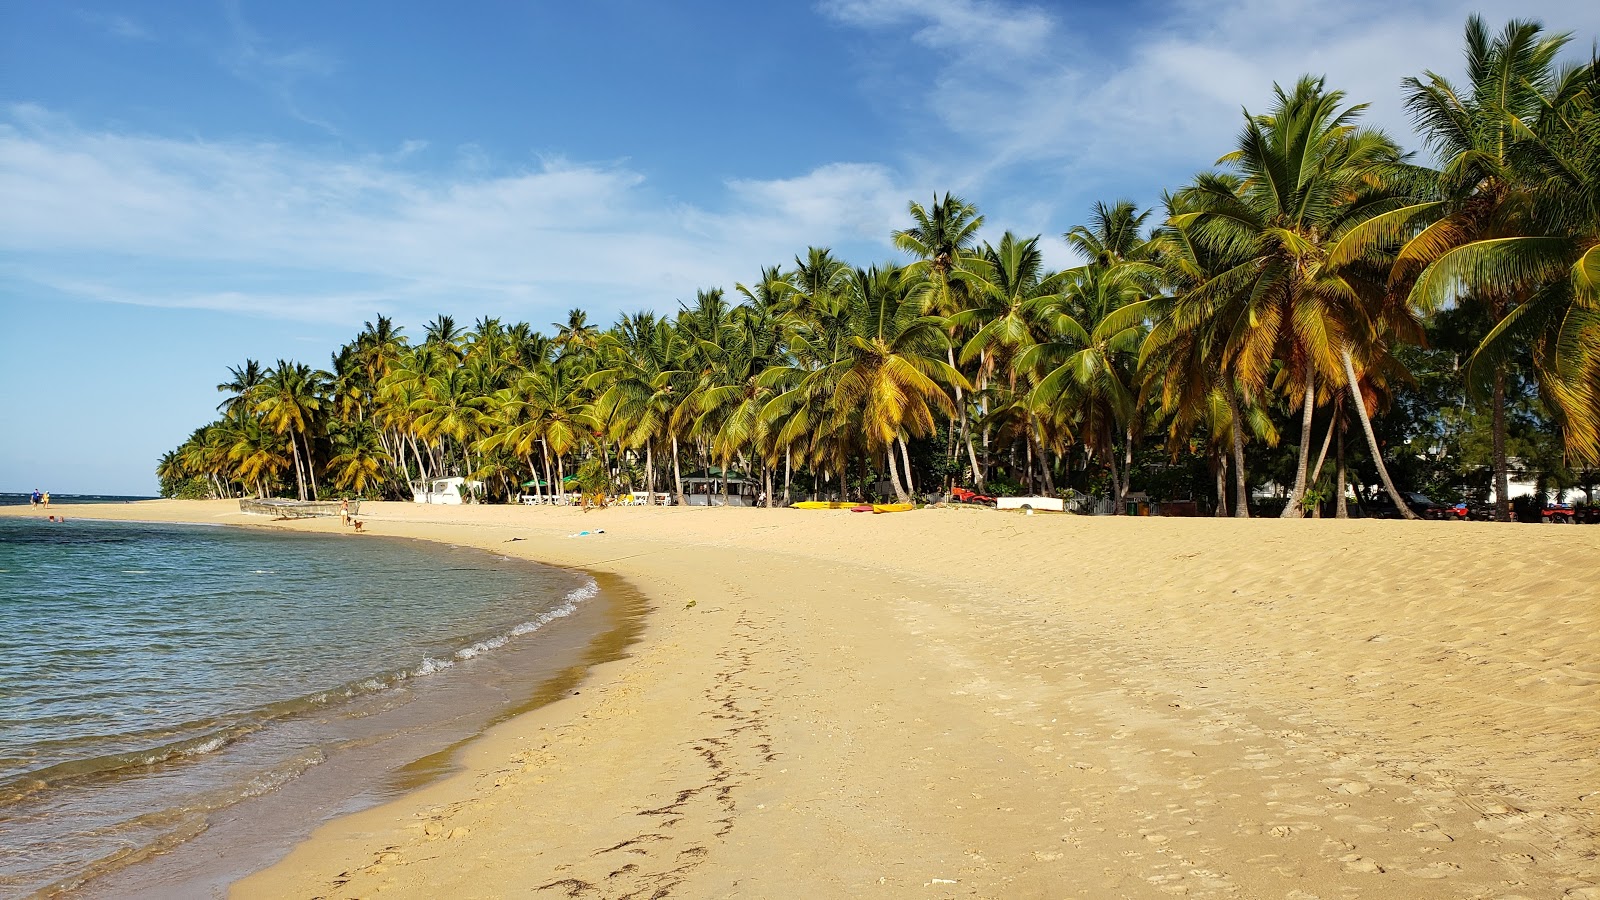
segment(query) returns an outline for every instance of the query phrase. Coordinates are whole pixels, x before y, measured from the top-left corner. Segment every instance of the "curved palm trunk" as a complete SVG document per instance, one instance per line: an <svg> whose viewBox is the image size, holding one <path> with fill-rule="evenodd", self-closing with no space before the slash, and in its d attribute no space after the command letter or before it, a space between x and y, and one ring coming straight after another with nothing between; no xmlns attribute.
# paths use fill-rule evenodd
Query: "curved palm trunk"
<svg viewBox="0 0 1600 900"><path fill-rule="evenodd" d="M1372 457L1383 485L1400 513L1406 519L1417 519L1394 486L1381 456L1359 387L1354 370L1351 350L1347 347L1343 349L1342 358L1351 396L1364 431Z"/></svg>
<svg viewBox="0 0 1600 900"><path fill-rule="evenodd" d="M308 473L308 481L310 486L311 498L314 500L319 499L317 490L316 479L314 468L312 448L309 442L309 437L302 432L302 441L305 445L306 457L306 465Z"/></svg>
<svg viewBox="0 0 1600 900"><path fill-rule="evenodd" d="M682 507L687 505L686 499L683 493L681 473L679 459L680 454L677 440L675 434L671 437L674 483L673 481L675 504Z"/></svg>
<svg viewBox="0 0 1600 900"><path fill-rule="evenodd" d="M1236 391L1231 379L1226 379L1224 386L1224 394L1233 422L1231 438L1235 489L1235 495L1233 516L1239 518L1249 518L1249 505L1248 484L1245 466L1243 436L1244 423Z"/></svg>
<svg viewBox="0 0 1600 900"><path fill-rule="evenodd" d="M1304 518L1304 512L1301 503L1305 491L1312 431L1312 420L1315 409L1315 383L1313 370L1308 370L1302 406L1302 426L1297 458L1295 483L1280 518Z"/></svg>
<svg viewBox="0 0 1600 900"><path fill-rule="evenodd" d="M909 457L908 447L906 442L902 436L896 440L899 444L901 458L904 464L905 474L905 484L908 495L914 495L915 491L911 461Z"/></svg>
<svg viewBox="0 0 1600 900"><path fill-rule="evenodd" d="M298 444L295 440L293 432L290 432L291 446L297 483L297 495L299 500L303 501L306 499L305 482L300 457L300 452Z"/></svg>
<svg viewBox="0 0 1600 900"><path fill-rule="evenodd" d="M894 447L892 443L887 446L886 451L889 475L898 502L903 503L909 502L909 498L900 480L898 472L898 463L895 457Z"/></svg>

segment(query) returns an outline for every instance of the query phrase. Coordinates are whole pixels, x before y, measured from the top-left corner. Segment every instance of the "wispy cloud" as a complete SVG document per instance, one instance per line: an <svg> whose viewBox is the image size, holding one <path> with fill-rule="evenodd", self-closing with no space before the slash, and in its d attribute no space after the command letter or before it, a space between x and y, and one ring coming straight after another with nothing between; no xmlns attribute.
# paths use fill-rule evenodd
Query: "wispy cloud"
<svg viewBox="0 0 1600 900"><path fill-rule="evenodd" d="M1274 82L1289 84L1303 74L1327 75L1329 87L1345 90L1351 101L1373 104L1367 120L1417 147L1401 105L1399 80L1427 68L1448 72L1459 70L1461 30L1469 12L1479 11L1494 25L1511 18L1542 18L1549 27L1600 33L1600 6L1581 0L1479 3L1472 0L1429 0L1405 4L1363 0L1316 8L1288 0L1236 0L1224 3L1181 0L1160 11L1089 27L1051 8L975 0L823 0L818 10L841 24L881 31L900 30L911 45L945 50L950 56L932 61L922 108L972 149L948 168L964 170L974 184L1004 184L1021 167L1049 165L1069 180L1108 181L1142 170L1153 180L1174 171L1203 169L1225 150L1241 123L1241 107L1265 108Z"/></svg>
<svg viewBox="0 0 1600 900"><path fill-rule="evenodd" d="M1033 56L1047 50L1057 21L1039 8L974 0L824 0L820 7L825 14L843 23L864 27L911 26L914 40L925 47L953 52L967 61L1003 66L1011 55Z"/></svg>
<svg viewBox="0 0 1600 900"><path fill-rule="evenodd" d="M336 58L326 50L308 46L282 47L269 40L247 21L237 0L225 0L224 7L229 27L229 38L219 50L219 61L233 75L272 94L292 117L336 136L340 131L331 121L307 111L299 99L299 88L303 80L329 77L339 68Z"/></svg>
<svg viewBox="0 0 1600 900"><path fill-rule="evenodd" d="M154 39L155 35L145 27L126 15L88 10L77 10L76 15L79 20L111 36L124 40L141 41Z"/></svg>
<svg viewBox="0 0 1600 900"><path fill-rule="evenodd" d="M441 172L416 167L406 147L382 156L336 156L265 143L191 141L80 129L67 119L35 106L15 106L0 121L0 195L0 249L12 256L11 276L72 296L105 301L202 308L306 320L358 322L376 309L425 315L442 308L523 316L537 322L551 312L582 304L601 318L623 308L666 307L698 288L748 279L759 265L787 259L809 243L829 243L887 257L887 237L908 194L889 168L837 163L782 181L731 181L718 206L686 205L664 196L632 169L548 158L518 169L473 164Z"/></svg>

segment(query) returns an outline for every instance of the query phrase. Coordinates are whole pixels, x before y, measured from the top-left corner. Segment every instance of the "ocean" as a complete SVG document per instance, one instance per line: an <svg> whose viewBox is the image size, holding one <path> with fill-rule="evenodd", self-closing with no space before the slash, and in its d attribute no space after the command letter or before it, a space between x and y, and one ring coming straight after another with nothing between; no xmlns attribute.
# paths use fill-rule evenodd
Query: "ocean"
<svg viewBox="0 0 1600 900"><path fill-rule="evenodd" d="M560 632L599 590L587 576L476 550L377 537L305 535L255 529L88 521L52 524L35 519L0 520L0 896L55 891L169 852L229 821L229 813L327 770L309 811L301 800L278 810L277 818L303 832L311 821L376 803L437 774L443 764L395 770L446 750L529 698L582 639L572 634L543 654L535 634ZM188 889L212 893L229 878L269 861L258 852L227 846L228 871L189 872ZM278 841L280 851L302 834L263 834L272 804L266 813L232 817L237 842Z"/></svg>

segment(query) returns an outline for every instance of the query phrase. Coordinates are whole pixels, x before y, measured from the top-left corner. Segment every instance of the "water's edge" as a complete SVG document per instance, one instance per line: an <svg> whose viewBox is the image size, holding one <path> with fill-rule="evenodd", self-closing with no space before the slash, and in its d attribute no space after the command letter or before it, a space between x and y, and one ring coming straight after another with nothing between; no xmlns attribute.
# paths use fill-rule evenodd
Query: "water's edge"
<svg viewBox="0 0 1600 900"><path fill-rule="evenodd" d="M31 895L38 900L72 897L93 900L226 896L229 884L281 861L318 828L338 818L401 800L404 796L467 770L458 762L464 749L493 729L573 693L600 664L625 659L629 647L641 638L651 606L643 592L621 577L526 558L528 563L592 578L599 592L567 618L571 634L546 634L541 630L524 637L527 643L506 652L537 651L548 656L530 693L507 698L480 721L464 723L452 720L427 722L364 747L347 748L262 795L251 797L212 814L207 822L165 844L143 848ZM351 768L371 779L374 768L384 770L376 784L330 805L315 805L325 797L319 789L339 782ZM485 669L462 679L465 689L495 690L483 681L494 678L497 670ZM150 522L154 524L198 524L240 529L285 530L266 523L226 523ZM443 539L385 536L388 540L415 541L497 553ZM124 519L93 520L134 525Z"/></svg>

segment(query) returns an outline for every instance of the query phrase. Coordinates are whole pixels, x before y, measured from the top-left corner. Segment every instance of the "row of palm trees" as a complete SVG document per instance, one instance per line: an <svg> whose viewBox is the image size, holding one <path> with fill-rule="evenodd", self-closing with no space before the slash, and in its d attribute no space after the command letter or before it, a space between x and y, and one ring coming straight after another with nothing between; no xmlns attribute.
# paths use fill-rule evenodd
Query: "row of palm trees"
<svg viewBox="0 0 1600 900"><path fill-rule="evenodd" d="M1353 430L1398 509L1406 509L1388 475L1371 420L1407 378L1395 351L1422 341L1425 318L1449 305L1480 318L1484 336L1462 376L1492 410L1499 515L1508 517L1504 414L1507 367L1525 355L1572 460L1594 465L1600 453L1600 68L1556 61L1568 38L1516 20L1494 34L1475 16L1466 24L1467 83L1458 86L1431 72L1404 82L1405 102L1439 167L1422 166L1384 133L1360 125L1363 108L1311 77L1277 93L1267 113L1247 116L1233 152L1163 200L1159 224L1129 201L1099 205L1063 238L1085 262L1062 272L1046 268L1039 236L981 240L983 218L972 204L949 194L909 206L909 225L892 237L911 262L856 268L817 247L728 294L706 289L670 317L640 311L601 330L575 309L551 336L486 317L467 331L440 315L416 345L382 315L335 355L330 372L289 361L232 368L220 417L162 459L163 483L196 482L218 496L279 489L397 494L414 478L467 474L508 498L524 483L541 493L575 476L590 484L682 494L683 466L758 477L768 503L790 500L796 488L840 497L885 478L899 499L961 481L1056 493L1064 480L1098 484L1120 510L1142 446L1206 457L1216 478L1218 513L1250 514L1245 448L1298 432L1284 516L1299 516L1330 495L1344 513L1347 431ZM1335 484L1322 476L1333 447Z"/></svg>

